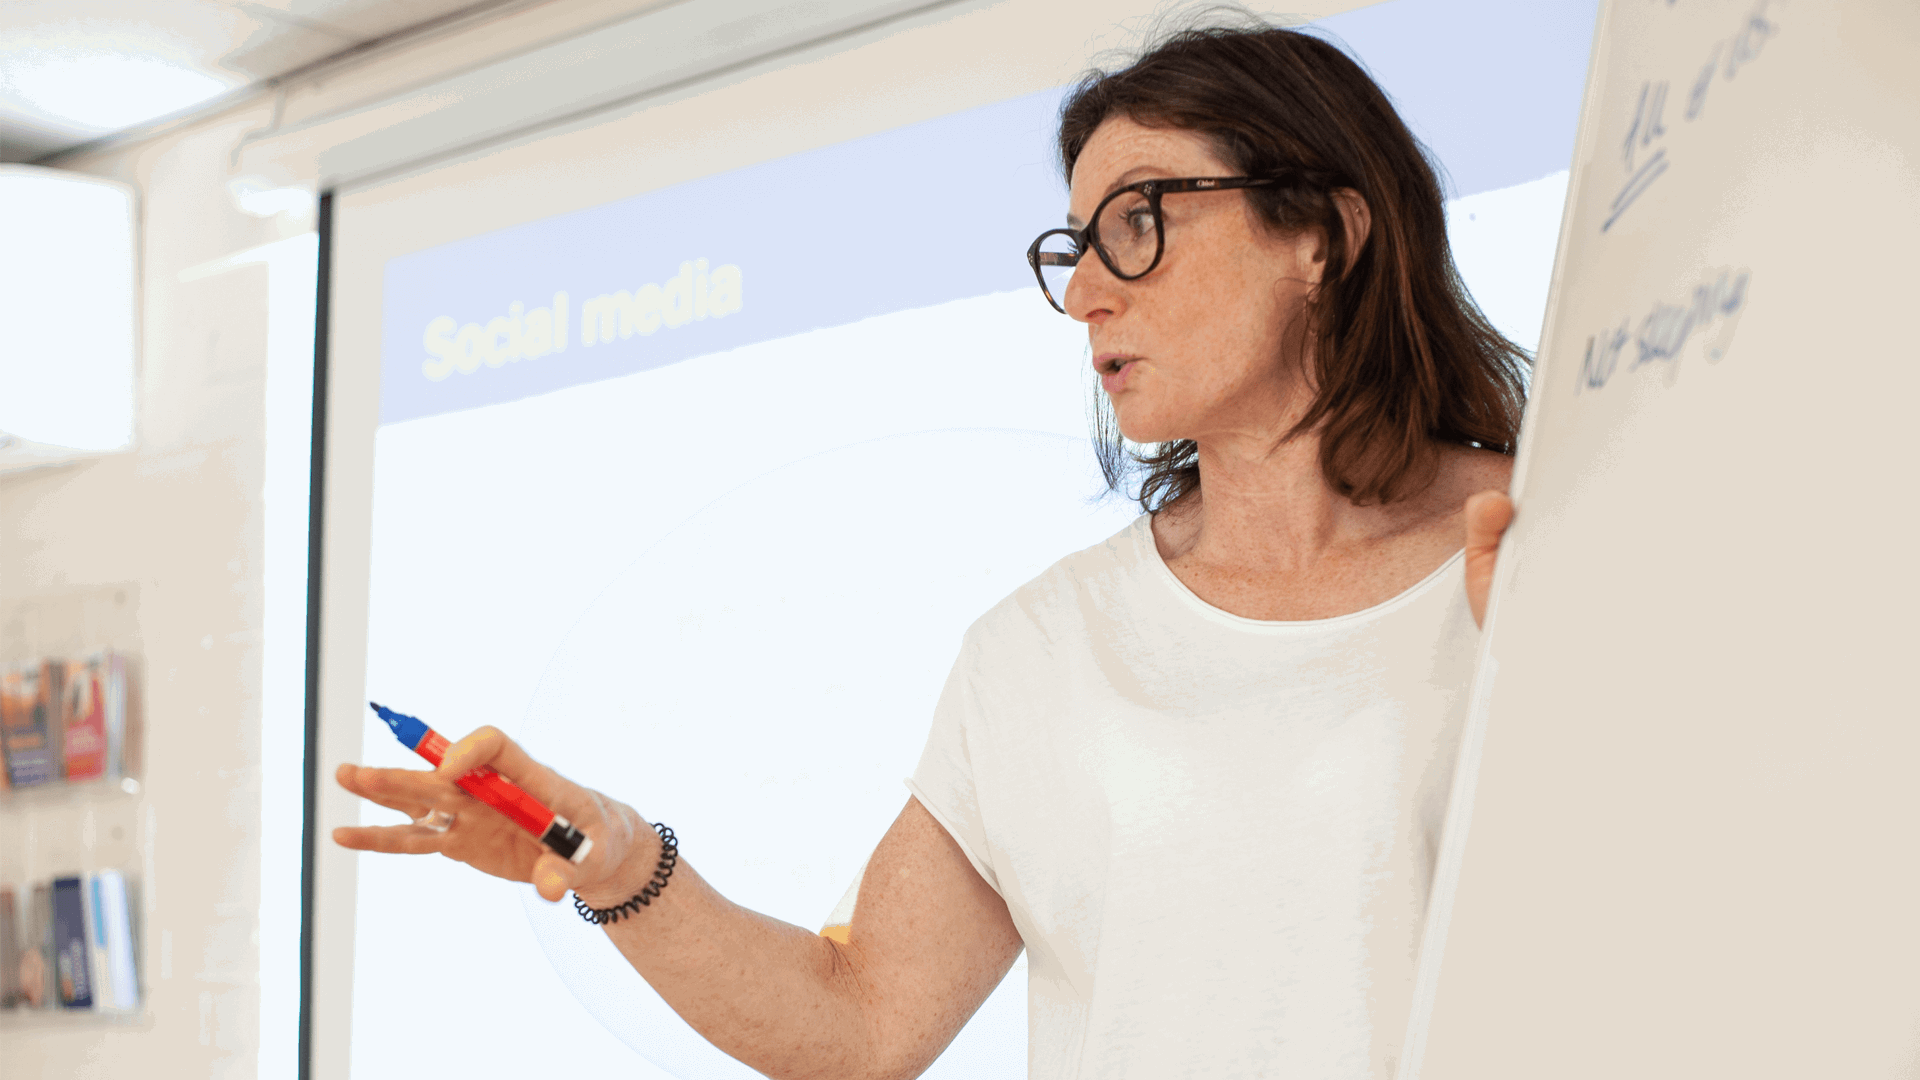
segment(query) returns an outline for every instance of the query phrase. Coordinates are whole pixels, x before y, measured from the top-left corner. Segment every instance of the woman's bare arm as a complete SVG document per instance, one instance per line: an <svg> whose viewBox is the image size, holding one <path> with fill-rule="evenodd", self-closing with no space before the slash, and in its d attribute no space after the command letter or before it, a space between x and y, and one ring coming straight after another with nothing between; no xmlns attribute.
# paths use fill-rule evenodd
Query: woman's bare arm
<svg viewBox="0 0 1920 1080"><path fill-rule="evenodd" d="M917 1076L934 1060L1002 978L1023 946L1002 899L981 878L955 842L918 801L910 799L868 863L846 945L735 905L711 888L683 856L667 888L635 916L604 927L620 951L678 1013L718 1047L775 1080L827 1077L856 1080ZM370 851L444 854L501 877L530 881L551 901L571 889L591 906L610 907L641 891L658 860L659 840L635 811L542 767L496 729L484 728L451 747L441 767L433 772L341 766L338 781L350 791L418 818L434 807L458 813L454 827L443 833L412 825L336 829L335 840L345 846ZM581 827L595 846L579 867L567 863L454 785L452 779L480 765L490 765Z"/></svg>

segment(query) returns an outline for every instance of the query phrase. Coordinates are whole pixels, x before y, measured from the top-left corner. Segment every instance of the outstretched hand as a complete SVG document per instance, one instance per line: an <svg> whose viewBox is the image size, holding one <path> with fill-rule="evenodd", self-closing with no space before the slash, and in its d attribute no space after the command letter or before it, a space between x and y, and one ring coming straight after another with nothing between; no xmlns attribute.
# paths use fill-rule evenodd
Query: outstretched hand
<svg viewBox="0 0 1920 1080"><path fill-rule="evenodd" d="M624 868L634 854L651 869L651 861L635 849L653 842L654 834L631 808L571 782L533 759L499 729L485 726L450 746L440 766L432 771L341 765L335 776L344 789L413 818L416 824L340 827L333 831L334 842L352 849L389 853L445 855L497 877L532 883L543 898L556 902L571 888L580 893L613 895L626 888ZM488 765L590 836L593 847L578 866L549 850L501 814L458 788L456 778ZM417 823L435 809L455 816L444 831Z"/></svg>
<svg viewBox="0 0 1920 1080"><path fill-rule="evenodd" d="M1489 489L1469 497L1465 505L1467 536L1465 547L1465 582L1471 610L1476 625L1483 626L1500 541L1513 519L1514 509L1512 501L1505 493Z"/></svg>

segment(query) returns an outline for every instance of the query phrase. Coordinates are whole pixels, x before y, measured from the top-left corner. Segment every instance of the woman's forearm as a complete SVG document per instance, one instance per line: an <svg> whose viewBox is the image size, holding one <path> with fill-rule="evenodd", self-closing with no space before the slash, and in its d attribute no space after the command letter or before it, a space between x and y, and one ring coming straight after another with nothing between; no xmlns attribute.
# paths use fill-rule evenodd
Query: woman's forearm
<svg viewBox="0 0 1920 1080"><path fill-rule="evenodd" d="M723 898L683 861L675 868L665 889L634 916L607 925L606 931L625 957L684 1019L721 1049L776 1080L904 1080L917 1076L939 1055L1006 974L1023 946L1005 903L977 873L951 836L916 800L910 799L867 863L846 945L748 910ZM610 907L637 893L651 878L661 845L636 815L619 869L580 895L591 907Z"/></svg>
<svg viewBox="0 0 1920 1080"><path fill-rule="evenodd" d="M775 1080L826 1077L852 1079L901 1075L900 1067L882 1061L853 951L811 931L760 914L726 900L684 860L677 865L665 890L635 914L603 927L621 953L676 1012L717 1047ZM581 898L594 907L620 903L618 893L645 881L634 874L610 893L605 886Z"/></svg>
<svg viewBox="0 0 1920 1080"><path fill-rule="evenodd" d="M722 1050L779 1080L891 1080L916 1076L935 1059L1004 976L1023 946L1007 907L932 815L911 797L866 866L848 945L736 906L710 887L688 863L679 862L663 890L631 916L605 926L616 947L677 1013ZM542 896L559 901L569 890L594 909L621 905L651 882L663 849L658 836L630 807L567 781L532 759L496 729L483 728L452 746L433 772L342 765L336 776L346 789L415 818L431 808L459 814L455 828L437 832L414 825L340 827L334 840L355 850L445 855L502 878L531 882ZM454 780L481 765L495 768L587 832L596 845L581 865L544 849L502 816L475 812Z"/></svg>

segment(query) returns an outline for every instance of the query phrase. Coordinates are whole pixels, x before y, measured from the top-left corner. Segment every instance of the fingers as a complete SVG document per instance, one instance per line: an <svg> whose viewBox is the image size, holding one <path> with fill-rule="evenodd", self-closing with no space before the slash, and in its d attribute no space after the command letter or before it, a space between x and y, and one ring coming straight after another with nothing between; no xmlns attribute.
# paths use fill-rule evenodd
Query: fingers
<svg viewBox="0 0 1920 1080"><path fill-rule="evenodd" d="M1513 502L1504 492L1484 491L1469 497L1465 507L1466 531L1464 575L1470 608L1476 625L1483 625L1500 542L1514 517Z"/></svg>
<svg viewBox="0 0 1920 1080"><path fill-rule="evenodd" d="M1503 492L1488 490L1470 496L1466 504L1467 548L1470 553L1477 549L1496 547L1512 520L1514 510L1512 500Z"/></svg>
<svg viewBox="0 0 1920 1080"><path fill-rule="evenodd" d="M401 854L433 854L442 852L451 839L448 833L417 825L397 825L393 826L360 826L335 828L332 835L335 842L341 846L357 850Z"/></svg>
<svg viewBox="0 0 1920 1080"><path fill-rule="evenodd" d="M336 771L337 782L346 790L369 800L417 819L442 802L464 794L457 788L431 771L364 767L345 762Z"/></svg>
<svg viewBox="0 0 1920 1080"><path fill-rule="evenodd" d="M498 729L489 725L481 727L450 746L436 772L450 781L482 766L490 766L550 809L558 811L577 821L583 808L577 796L581 789L530 757L521 747Z"/></svg>

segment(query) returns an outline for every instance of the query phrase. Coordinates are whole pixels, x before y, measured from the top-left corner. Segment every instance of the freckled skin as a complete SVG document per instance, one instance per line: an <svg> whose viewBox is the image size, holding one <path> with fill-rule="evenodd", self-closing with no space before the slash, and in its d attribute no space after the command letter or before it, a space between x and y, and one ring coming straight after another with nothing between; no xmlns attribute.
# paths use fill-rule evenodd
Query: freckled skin
<svg viewBox="0 0 1920 1080"><path fill-rule="evenodd" d="M1401 591L1466 543L1477 618L1509 507L1502 494L1484 495L1461 509L1468 492L1506 486L1506 458L1484 452L1449 450L1439 479L1427 493L1392 508L1355 508L1332 494L1320 477L1313 438L1280 441L1306 402L1287 333L1325 269L1322 237L1274 237L1252 216L1242 195L1216 192L1168 197L1168 250L1160 268L1138 282L1119 282L1097 264L1074 277L1068 311L1087 324L1095 353L1137 358L1114 402L1124 432L1136 441L1191 437L1200 443L1206 500L1190 499L1155 518L1156 541L1179 577L1217 607L1258 618L1313 618L1362 608ZM916 1076L939 1054L1010 968L1022 944L1005 905L934 818L911 798L869 861L846 944L741 908L710 888L684 853L666 890L636 917L603 928L617 948L677 1012L718 1047L770 1077L875 1080ZM341 765L336 778L344 789L417 819L433 808L458 814L444 833L417 825L339 828L333 838L344 847L379 852L446 855L492 875L533 883L544 898L558 901L569 889L595 908L615 905L640 892L658 862L659 839L635 810L540 766L499 730L485 727L454 744L434 772ZM1130 178L1231 175L1197 137L1113 120L1096 132L1075 172L1071 209L1088 215L1104 193ZM594 838L585 862L572 866L456 787L454 777L489 764ZM1344 203L1351 231L1365 233L1367 207L1355 196ZM652 762L631 763L641 798Z"/></svg>
<svg viewBox="0 0 1920 1080"><path fill-rule="evenodd" d="M911 798L869 862L847 944L742 908L710 888L684 853L666 889L636 916L602 928L617 947L678 1013L717 1046L772 1078L866 1079L916 1076L939 1054L1010 968L1023 945L1002 900L980 877L942 826ZM533 883L546 899L559 900L569 888L593 907L612 907L638 892L649 879L660 854L657 836L630 806L574 784L536 762L496 728L483 728L452 745L435 772L341 765L336 780L347 790L417 819L433 808L458 814L446 833L415 825L339 828L333 839L350 849L413 854L443 853L496 876ZM488 764L584 830L596 843L582 865L573 866L456 787L453 778Z"/></svg>
<svg viewBox="0 0 1920 1080"><path fill-rule="evenodd" d="M1318 619L1364 609L1406 590L1463 547L1468 550L1469 594L1479 618L1499 536L1506 524L1510 458L1488 451L1444 446L1439 476L1425 492L1389 506L1357 507L1330 489L1320 471L1317 434L1284 439L1311 402L1301 321L1315 288L1328 273L1326 237L1317 229L1286 236L1271 231L1239 190L1166 195L1163 204L1167 242L1161 264L1142 279L1120 281L1096 259L1085 260L1063 297L1068 314L1086 324L1095 365L1104 375L1125 364L1124 382L1111 396L1122 433L1137 443L1192 439L1198 444L1202 489L1154 518L1156 544L1172 571L1201 598L1236 615L1269 620ZM1235 176L1200 135L1113 118L1096 130L1076 163L1070 203L1073 218L1083 221L1115 188L1150 177ZM1335 194L1349 234L1365 242L1371 219L1365 201L1348 189Z"/></svg>

